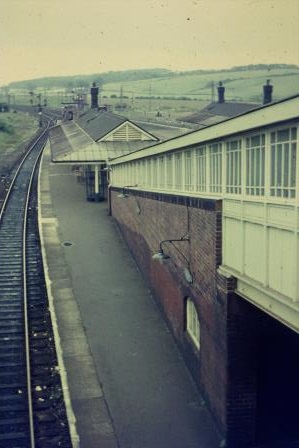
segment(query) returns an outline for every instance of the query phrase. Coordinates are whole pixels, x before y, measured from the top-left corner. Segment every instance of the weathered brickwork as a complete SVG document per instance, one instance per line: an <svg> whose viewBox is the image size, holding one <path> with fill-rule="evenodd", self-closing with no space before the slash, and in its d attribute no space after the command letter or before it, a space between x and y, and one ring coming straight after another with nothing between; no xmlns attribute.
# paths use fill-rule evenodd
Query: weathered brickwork
<svg viewBox="0 0 299 448"><path fill-rule="evenodd" d="M247 302L230 291L227 297L228 304L227 325L227 334L228 354L227 365L229 380L227 395L227 440L230 447L242 448L250 446L254 442L256 430L255 425L256 421L257 377L256 373L257 367L256 355L258 339L257 336L259 325L259 318L260 312ZM228 291L234 286L228 281Z"/></svg>
<svg viewBox="0 0 299 448"><path fill-rule="evenodd" d="M268 418L274 405L272 389L275 383L269 385L269 364L271 368L270 378L278 378L281 384L286 383L291 371L294 378L299 375L299 366L287 356L283 363L290 366L284 372L278 371L276 351L279 346L280 357L284 357L285 347L279 341L287 341L294 353L298 352L298 340L288 334L284 337L285 327L236 294L237 279L221 274L217 269L221 263L221 201L197 199L163 194L130 192L129 196L124 199L118 197L119 192L116 188L111 194L111 212L153 295L164 316L185 360L207 403L226 441L227 448L247 448L258 445L257 440L267 440L273 432L272 423ZM200 351L196 347L186 331L186 298L191 297L196 307L200 323ZM190 241L164 245L165 252L172 257L162 263L151 258L158 251L160 241L167 239L177 239L189 235ZM193 277L192 285L185 279L183 269L188 265ZM289 411L287 421L292 421L293 412ZM298 399L293 399L294 409L299 399L299 392ZM281 419L278 408L275 419ZM267 400L272 404L266 407Z"/></svg>
<svg viewBox="0 0 299 448"><path fill-rule="evenodd" d="M216 270L221 261L221 202L161 194L141 193L132 193L124 199L118 197L120 191L111 191L111 212L117 223L171 330L191 371L203 394L221 430L225 433L226 423L226 394L227 384L226 361L226 301L218 297L216 285ZM194 301L199 316L201 336L200 352L197 350L186 331L185 303L188 296ZM176 249L170 243L163 246L170 259L162 263L152 259L152 255L158 251L160 241L167 239L176 239L186 235L190 235L190 242L173 243ZM185 279L183 270L189 261L194 283L190 284Z"/></svg>

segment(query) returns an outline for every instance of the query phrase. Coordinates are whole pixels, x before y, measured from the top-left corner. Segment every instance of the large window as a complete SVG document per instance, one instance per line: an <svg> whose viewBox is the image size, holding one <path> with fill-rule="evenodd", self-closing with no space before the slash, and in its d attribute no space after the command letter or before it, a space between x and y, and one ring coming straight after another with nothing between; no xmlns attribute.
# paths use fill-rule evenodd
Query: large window
<svg viewBox="0 0 299 448"><path fill-rule="evenodd" d="M263 196L265 192L265 134L256 135L246 138L246 194L251 195L258 195Z"/></svg>
<svg viewBox="0 0 299 448"><path fill-rule="evenodd" d="M196 191L201 192L205 192L207 187L206 182L206 147L201 147L196 149Z"/></svg>
<svg viewBox="0 0 299 448"><path fill-rule="evenodd" d="M188 334L198 349L200 348L200 326L197 312L195 306L193 302L190 298L187 298L186 305L186 314L187 322L186 329Z"/></svg>
<svg viewBox="0 0 299 448"><path fill-rule="evenodd" d="M253 201L270 198L272 202L280 198L282 203L287 199L293 200L296 196L296 184L298 184L298 173L296 169L298 128L292 123L283 127L261 128L225 139L203 144L198 143L198 147L190 146L179 150L158 154L148 155L145 160L128 160L118 168L114 167L113 182L117 185L133 185L138 184L141 188L168 190L170 192L187 193L191 195L205 196L210 194L216 197L235 195L241 195Z"/></svg>
<svg viewBox="0 0 299 448"><path fill-rule="evenodd" d="M222 189L222 147L221 143L216 143L209 146L210 156L210 191L216 193L221 193Z"/></svg>
<svg viewBox="0 0 299 448"><path fill-rule="evenodd" d="M226 192L233 194L241 194L241 140L235 140L227 142L226 173Z"/></svg>
<svg viewBox="0 0 299 448"><path fill-rule="evenodd" d="M271 132L271 164L270 187L270 195L278 197L291 198L295 198L296 178L296 144L297 132L296 128L287 128L275 132Z"/></svg>

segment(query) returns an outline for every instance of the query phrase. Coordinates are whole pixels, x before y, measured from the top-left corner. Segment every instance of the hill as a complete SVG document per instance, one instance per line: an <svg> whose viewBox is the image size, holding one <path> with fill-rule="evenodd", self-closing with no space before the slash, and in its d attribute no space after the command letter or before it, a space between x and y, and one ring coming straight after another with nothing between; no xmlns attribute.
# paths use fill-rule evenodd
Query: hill
<svg viewBox="0 0 299 448"><path fill-rule="evenodd" d="M285 64L263 65L254 65L237 67L221 70L199 70L176 72L170 70L157 68L140 70L128 70L98 74L43 78L12 83L0 92L0 100L8 102L12 105L29 104L35 105L40 102L51 107L59 107L63 104L74 101L82 95L90 103L89 89L94 80L100 87L100 104L108 104L118 113L122 113L132 119L166 118L171 120L184 115L188 115L201 109L213 100L217 100L217 82L222 81L225 87L225 95L226 101L239 101L257 103L263 103L263 86L269 78L274 88L273 101L299 93L299 67Z"/></svg>
<svg viewBox="0 0 299 448"><path fill-rule="evenodd" d="M218 81L222 81L226 89L226 99L233 101L262 102L262 87L269 78L274 87L274 99L278 99L289 96L299 92L299 67L268 67L248 68L248 70L236 68L231 70L211 71L198 71L186 72L178 74L169 74L165 76L154 79L128 81L122 82L107 82L102 87L103 95L108 97L114 94L132 97L140 96L144 98L156 98L173 97L175 98L196 99L209 102L212 98L213 84L215 92Z"/></svg>
<svg viewBox="0 0 299 448"><path fill-rule="evenodd" d="M89 93L89 88L94 81L101 87L102 97L111 98L130 98L183 99L199 100L207 102L211 101L214 82L214 90L220 80L224 83L226 90L226 100L262 102L262 86L269 77L274 87L274 99L279 99L299 92L299 67L295 65L280 64L266 65L253 65L236 67L220 70L197 70L176 72L159 68L136 70L112 71L99 74L52 77L10 83L7 87L10 91L28 91L63 90L67 93L80 88Z"/></svg>

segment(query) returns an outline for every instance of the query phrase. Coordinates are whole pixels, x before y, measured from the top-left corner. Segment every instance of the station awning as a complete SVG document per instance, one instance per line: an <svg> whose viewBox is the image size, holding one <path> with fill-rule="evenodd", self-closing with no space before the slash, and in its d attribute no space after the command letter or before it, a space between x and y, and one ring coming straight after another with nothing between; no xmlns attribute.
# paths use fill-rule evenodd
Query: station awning
<svg viewBox="0 0 299 448"><path fill-rule="evenodd" d="M148 147L157 143L156 141L105 141L97 143L74 121L68 121L55 126L49 130L49 135L52 161L58 163L78 163L82 164L101 163L106 163L108 160Z"/></svg>

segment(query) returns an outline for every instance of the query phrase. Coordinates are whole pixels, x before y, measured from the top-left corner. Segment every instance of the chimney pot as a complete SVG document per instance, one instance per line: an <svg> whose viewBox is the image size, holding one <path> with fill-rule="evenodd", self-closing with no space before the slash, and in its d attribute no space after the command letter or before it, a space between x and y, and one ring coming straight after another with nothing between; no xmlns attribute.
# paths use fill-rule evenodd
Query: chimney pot
<svg viewBox="0 0 299 448"><path fill-rule="evenodd" d="M218 91L218 103L221 104L225 102L225 95L224 97L225 91L225 86L224 88L223 84L221 80L219 83L218 89L217 87Z"/></svg>
<svg viewBox="0 0 299 448"><path fill-rule="evenodd" d="M94 81L90 90L91 96L91 108L94 109L92 108L98 109L98 101L99 87L96 87L96 83Z"/></svg>
<svg viewBox="0 0 299 448"><path fill-rule="evenodd" d="M267 79L266 83L263 87L263 104L267 104L272 102L272 97L273 87L270 83L270 79Z"/></svg>

